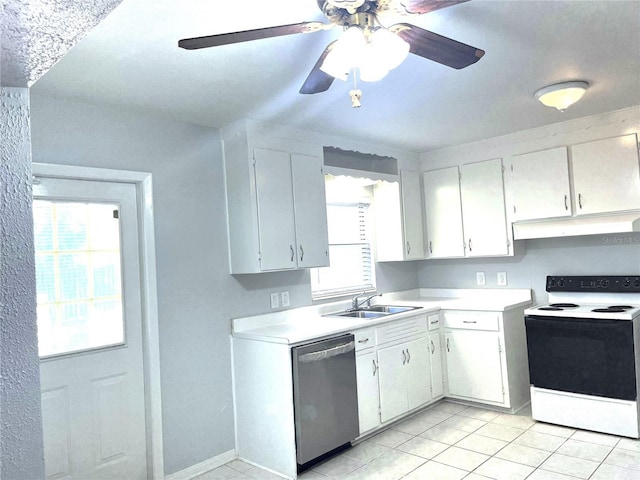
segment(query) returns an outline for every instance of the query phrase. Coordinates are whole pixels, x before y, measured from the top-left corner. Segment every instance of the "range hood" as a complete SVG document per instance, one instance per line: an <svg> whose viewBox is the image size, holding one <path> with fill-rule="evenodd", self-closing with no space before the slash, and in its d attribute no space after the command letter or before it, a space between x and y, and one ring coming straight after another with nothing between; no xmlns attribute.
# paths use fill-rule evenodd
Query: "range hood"
<svg viewBox="0 0 640 480"><path fill-rule="evenodd" d="M514 222L513 227L514 240L584 235L640 232L640 210L631 213L560 218L530 221Z"/></svg>

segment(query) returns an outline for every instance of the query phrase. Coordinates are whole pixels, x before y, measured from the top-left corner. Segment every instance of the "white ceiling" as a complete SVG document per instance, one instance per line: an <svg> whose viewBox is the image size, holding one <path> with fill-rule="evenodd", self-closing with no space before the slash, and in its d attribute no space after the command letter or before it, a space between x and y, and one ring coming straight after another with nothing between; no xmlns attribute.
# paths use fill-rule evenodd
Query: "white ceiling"
<svg viewBox="0 0 640 480"><path fill-rule="evenodd" d="M422 152L640 104L640 0L536 1L475 0L420 16L399 19L487 51L480 61L460 71L412 55L379 83L361 83L363 107L352 109L348 93L353 83L336 80L327 92L314 95L301 95L297 92L326 45L340 35L338 29L191 51L178 48L177 41L182 38L323 19L315 0L126 0L32 87L32 93L76 99L82 101L144 111L217 128L245 117ZM564 113L540 105L532 96L539 87L558 82L579 79L592 84L583 99Z"/></svg>

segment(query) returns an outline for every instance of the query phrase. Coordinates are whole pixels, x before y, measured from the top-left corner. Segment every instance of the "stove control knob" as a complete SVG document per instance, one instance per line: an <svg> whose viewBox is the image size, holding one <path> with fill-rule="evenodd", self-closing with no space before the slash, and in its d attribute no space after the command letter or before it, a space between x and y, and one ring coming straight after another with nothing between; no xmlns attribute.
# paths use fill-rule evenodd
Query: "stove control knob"
<svg viewBox="0 0 640 480"><path fill-rule="evenodd" d="M559 279L557 282L557 286L561 288L565 286L565 281L563 279Z"/></svg>
<svg viewBox="0 0 640 480"><path fill-rule="evenodd" d="M601 287L603 288L607 288L609 286L610 282L609 280L605 279L601 282Z"/></svg>
<svg viewBox="0 0 640 480"><path fill-rule="evenodd" d="M636 278L633 284L635 288L640 288L640 278Z"/></svg>
<svg viewBox="0 0 640 480"><path fill-rule="evenodd" d="M623 287L628 288L631 286L631 281L629 279L625 279L624 281L623 279L622 285Z"/></svg>

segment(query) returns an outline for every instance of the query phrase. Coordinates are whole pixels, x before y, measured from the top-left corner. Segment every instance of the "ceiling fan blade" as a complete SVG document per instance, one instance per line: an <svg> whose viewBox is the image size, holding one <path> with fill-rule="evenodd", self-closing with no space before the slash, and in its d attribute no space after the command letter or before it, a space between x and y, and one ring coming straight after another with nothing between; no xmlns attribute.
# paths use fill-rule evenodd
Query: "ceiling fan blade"
<svg viewBox="0 0 640 480"><path fill-rule="evenodd" d="M311 94L320 93L328 90L334 81L334 77L326 73L320 69L325 59L337 41L334 41L328 45L319 58L300 89L299 93L304 94Z"/></svg>
<svg viewBox="0 0 640 480"><path fill-rule="evenodd" d="M485 51L437 34L413 25L407 24L397 24L390 27L389 30L395 33L404 40L410 44L410 52L414 54L456 69L462 69L478 61L485 53Z"/></svg>
<svg viewBox="0 0 640 480"><path fill-rule="evenodd" d="M448 7L461 3L464 3L470 0L400 0L400 2L408 13L417 14L422 14Z"/></svg>
<svg viewBox="0 0 640 480"><path fill-rule="evenodd" d="M224 45L238 43L255 40L301 33L311 33L326 28L325 24L318 22L304 22L300 23L271 27L221 34L183 39L178 42L179 47L190 50Z"/></svg>

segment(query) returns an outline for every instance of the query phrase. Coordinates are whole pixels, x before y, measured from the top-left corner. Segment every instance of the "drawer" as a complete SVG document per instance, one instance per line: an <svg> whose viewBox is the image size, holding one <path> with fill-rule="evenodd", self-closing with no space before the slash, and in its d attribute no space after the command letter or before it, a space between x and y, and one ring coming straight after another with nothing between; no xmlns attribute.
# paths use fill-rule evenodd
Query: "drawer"
<svg viewBox="0 0 640 480"><path fill-rule="evenodd" d="M427 320L426 315L421 315L409 319L393 322L377 327L376 331L377 343L379 345L400 340L414 336L423 334L428 331Z"/></svg>
<svg viewBox="0 0 640 480"><path fill-rule="evenodd" d="M375 335L375 329L373 328L358 330L353 333L355 338L355 348L356 352L370 348L376 346Z"/></svg>
<svg viewBox="0 0 640 480"><path fill-rule="evenodd" d="M429 315L427 319L428 323L428 330L431 331L436 330L440 328L441 321L440 318L440 314L432 314L434 315Z"/></svg>
<svg viewBox="0 0 640 480"><path fill-rule="evenodd" d="M444 327L451 329L460 329L477 330L496 331L500 331L500 325L501 313L497 312L475 312L454 311L450 312L444 312Z"/></svg>

